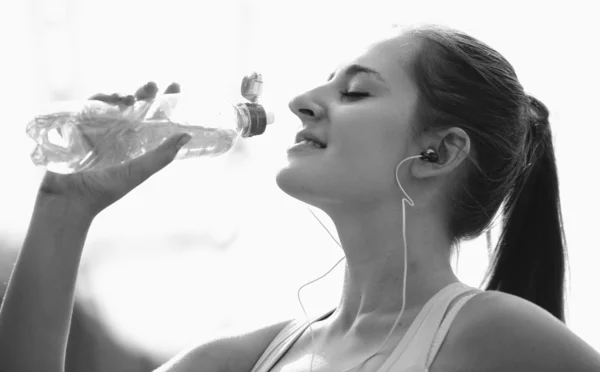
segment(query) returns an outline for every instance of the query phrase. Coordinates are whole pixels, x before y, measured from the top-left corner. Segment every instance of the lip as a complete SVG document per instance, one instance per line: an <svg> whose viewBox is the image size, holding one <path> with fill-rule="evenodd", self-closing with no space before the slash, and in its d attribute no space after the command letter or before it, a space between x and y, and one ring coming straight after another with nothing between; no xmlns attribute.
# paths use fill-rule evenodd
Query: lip
<svg viewBox="0 0 600 372"><path fill-rule="evenodd" d="M325 148L315 148L313 145L309 144L305 144L295 143L287 149L288 154L289 153L314 153L325 150Z"/></svg>
<svg viewBox="0 0 600 372"><path fill-rule="evenodd" d="M324 140L318 136L313 132L307 129L301 130L303 131L298 132L295 138L295 142L296 144L305 139L309 139L319 143L326 144L327 141Z"/></svg>

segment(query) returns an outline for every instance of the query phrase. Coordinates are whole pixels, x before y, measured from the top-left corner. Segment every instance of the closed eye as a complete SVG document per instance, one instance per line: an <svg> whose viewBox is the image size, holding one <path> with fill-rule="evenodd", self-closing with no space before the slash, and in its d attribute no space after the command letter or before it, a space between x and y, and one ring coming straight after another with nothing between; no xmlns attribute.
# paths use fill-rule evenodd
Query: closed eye
<svg viewBox="0 0 600 372"><path fill-rule="evenodd" d="M366 92L354 91L342 91L341 94L343 98L361 98L370 96L370 94Z"/></svg>

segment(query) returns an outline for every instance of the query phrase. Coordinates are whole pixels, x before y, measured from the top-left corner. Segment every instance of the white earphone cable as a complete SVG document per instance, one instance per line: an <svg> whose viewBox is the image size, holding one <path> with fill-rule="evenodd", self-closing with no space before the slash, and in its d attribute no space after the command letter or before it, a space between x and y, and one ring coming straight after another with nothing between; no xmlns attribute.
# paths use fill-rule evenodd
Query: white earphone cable
<svg viewBox="0 0 600 372"><path fill-rule="evenodd" d="M407 250L406 227L406 207L405 202L412 207L416 204L405 191L398 178L398 170L403 163L412 159L422 158L422 155L419 155L406 158L397 165L395 174L397 183L404 195L402 202L402 226L404 249L404 261L403 282L402 303L402 307L398 317L385 340L377 351L357 366L342 372L348 372L354 368L358 369L359 368L373 357L377 356L386 344L397 326L405 309L407 272ZM306 311L300 299L300 292L304 287L321 279L330 273L345 257L344 256L327 272L320 277L309 282L300 287L298 291L297 296L307 321L310 331L312 343L312 352L310 367L310 372L312 372L312 367L314 360L315 351L314 344L314 338L312 324L308 318ZM341 245L333 236L314 213L309 206L308 209L319 222L337 244L341 247Z"/></svg>

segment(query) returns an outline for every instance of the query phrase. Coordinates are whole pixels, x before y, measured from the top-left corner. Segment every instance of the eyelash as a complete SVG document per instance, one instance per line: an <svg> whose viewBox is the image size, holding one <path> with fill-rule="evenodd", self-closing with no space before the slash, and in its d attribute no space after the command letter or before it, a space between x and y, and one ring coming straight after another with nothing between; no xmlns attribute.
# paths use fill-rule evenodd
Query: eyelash
<svg viewBox="0 0 600 372"><path fill-rule="evenodd" d="M344 91L342 92L341 93L342 97L351 98L361 98L370 96L370 94L365 92L353 91Z"/></svg>

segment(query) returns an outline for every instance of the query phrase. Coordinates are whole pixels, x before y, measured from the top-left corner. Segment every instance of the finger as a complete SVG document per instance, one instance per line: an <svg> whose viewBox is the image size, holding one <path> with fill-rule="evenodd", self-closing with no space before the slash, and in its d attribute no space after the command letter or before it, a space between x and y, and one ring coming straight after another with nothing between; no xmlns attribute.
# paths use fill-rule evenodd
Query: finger
<svg viewBox="0 0 600 372"><path fill-rule="evenodd" d="M119 103L124 105L127 106L132 106L136 101L136 100L135 96L131 95L127 95L129 96L121 97L121 101Z"/></svg>
<svg viewBox="0 0 600 372"><path fill-rule="evenodd" d="M168 86L164 92L164 94L173 94L180 93L181 89L180 90L180 85L177 83L173 82Z"/></svg>
<svg viewBox="0 0 600 372"><path fill-rule="evenodd" d="M148 83L138 89L135 94L135 98L139 100L147 100L155 98L158 91L158 88L155 82L149 82Z"/></svg>
<svg viewBox="0 0 600 372"><path fill-rule="evenodd" d="M104 94L100 93L98 93L89 98L89 100L96 100L111 104L119 104L122 98L119 94L115 93L111 95Z"/></svg>
<svg viewBox="0 0 600 372"><path fill-rule="evenodd" d="M139 185L172 162L179 151L192 137L188 134L179 134L169 138L158 147L142 156L135 159L128 163L123 170L126 174L126 179L131 181L130 187L133 188Z"/></svg>

